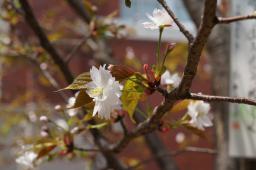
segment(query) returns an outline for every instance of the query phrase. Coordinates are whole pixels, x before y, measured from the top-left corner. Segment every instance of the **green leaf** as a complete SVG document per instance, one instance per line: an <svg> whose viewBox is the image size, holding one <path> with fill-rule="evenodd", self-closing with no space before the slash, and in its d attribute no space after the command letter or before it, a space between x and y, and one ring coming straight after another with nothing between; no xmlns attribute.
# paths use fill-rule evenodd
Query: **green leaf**
<svg viewBox="0 0 256 170"><path fill-rule="evenodd" d="M76 77L72 84L71 84L67 87L63 89L65 90L82 90L86 89L86 83L90 82L91 80L89 72L84 72L86 73L83 73Z"/></svg>
<svg viewBox="0 0 256 170"><path fill-rule="evenodd" d="M121 98L122 103L123 105L123 109L128 112L131 119L133 120L133 115L139 101L142 96L142 95L144 91L143 87L137 83L136 83L137 81L135 80L137 80L135 76L132 76L131 78L127 80L124 86L123 92Z"/></svg>
<svg viewBox="0 0 256 170"><path fill-rule="evenodd" d="M108 123L106 122L102 123L93 125L88 125L87 128L90 129L100 129L106 126L107 126Z"/></svg>
<svg viewBox="0 0 256 170"><path fill-rule="evenodd" d="M125 5L130 8L131 6L131 0L125 0Z"/></svg>

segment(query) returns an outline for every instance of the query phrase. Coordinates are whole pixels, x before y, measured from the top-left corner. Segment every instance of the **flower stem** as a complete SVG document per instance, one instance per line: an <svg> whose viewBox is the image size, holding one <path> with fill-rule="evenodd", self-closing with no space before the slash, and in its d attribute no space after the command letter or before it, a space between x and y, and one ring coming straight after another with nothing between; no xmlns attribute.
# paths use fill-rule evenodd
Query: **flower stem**
<svg viewBox="0 0 256 170"><path fill-rule="evenodd" d="M156 67L157 71L157 77L159 75L161 71L160 72L161 67L160 69L161 65L160 56L160 49L161 45L162 35L164 28L165 27L160 27L159 30L159 37L157 47L157 55L156 53L157 58L157 62L156 66L158 67Z"/></svg>

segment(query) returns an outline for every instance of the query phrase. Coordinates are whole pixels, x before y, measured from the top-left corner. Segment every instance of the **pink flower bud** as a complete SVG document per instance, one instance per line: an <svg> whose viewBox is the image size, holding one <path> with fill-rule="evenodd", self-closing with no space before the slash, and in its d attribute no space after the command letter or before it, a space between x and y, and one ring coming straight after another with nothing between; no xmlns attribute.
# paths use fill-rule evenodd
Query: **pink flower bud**
<svg viewBox="0 0 256 170"><path fill-rule="evenodd" d="M169 43L167 46L168 51L171 51L175 48L176 44L177 43Z"/></svg>

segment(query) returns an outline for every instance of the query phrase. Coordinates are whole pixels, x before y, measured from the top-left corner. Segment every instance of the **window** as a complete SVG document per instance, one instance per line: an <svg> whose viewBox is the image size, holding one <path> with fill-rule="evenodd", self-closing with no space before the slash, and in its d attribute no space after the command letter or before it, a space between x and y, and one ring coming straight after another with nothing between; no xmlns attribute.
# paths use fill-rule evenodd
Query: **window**
<svg viewBox="0 0 256 170"><path fill-rule="evenodd" d="M132 5L131 8L127 8L124 3L124 0L120 0L121 5L120 6L120 20L125 24L129 25L133 28L134 28L136 32L136 36L141 39L146 39L155 40L157 39L157 35L156 33L149 30L141 29L143 28L141 24L143 22L147 20L148 20L145 14L147 13L151 14L154 8L162 8L156 0L136 0L132 1ZM195 32L195 28L181 0L167 0L167 2L170 7L175 13L179 19L179 20L183 22L184 24L190 31ZM169 30L164 32L170 33L174 32L173 33L168 35L173 35L166 38L178 41L184 41L185 39L183 35L179 32L177 27L173 29L167 29Z"/></svg>

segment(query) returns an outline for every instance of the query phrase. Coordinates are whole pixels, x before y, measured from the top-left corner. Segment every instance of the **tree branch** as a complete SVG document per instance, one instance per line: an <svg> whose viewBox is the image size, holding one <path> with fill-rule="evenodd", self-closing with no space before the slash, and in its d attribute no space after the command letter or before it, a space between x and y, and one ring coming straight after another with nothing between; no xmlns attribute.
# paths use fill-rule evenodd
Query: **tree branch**
<svg viewBox="0 0 256 170"><path fill-rule="evenodd" d="M180 85L178 88L179 94L184 94L188 93L191 87L192 83L193 80L197 72L197 68L199 63L201 54L204 47L213 28L216 24L217 20L215 13L216 13L217 0L205 0L204 10L202 22L199 28L198 34L194 41L193 42L189 50L188 58L183 75L183 77Z"/></svg>
<svg viewBox="0 0 256 170"><path fill-rule="evenodd" d="M39 38L41 46L48 52L54 61L57 66L59 67L63 74L63 75L68 83L72 83L73 79L73 76L70 71L68 67L65 63L51 44L47 37L40 26L35 17L29 4L27 0L21 0L19 1L24 12L24 14L25 18L29 25L37 36ZM106 151L102 145L101 140L102 142L101 133L96 129L91 129L90 131L94 137L95 142L98 146L105 157L107 161L109 166L115 169L120 170L122 170L126 167L114 156L115 155L111 152ZM89 121L89 123L95 124L94 120Z"/></svg>
<svg viewBox="0 0 256 170"><path fill-rule="evenodd" d="M152 154L154 158L155 157L156 162L161 170L179 170L175 161L171 156L169 157L161 157L157 155L162 155L169 154L169 151L158 135L157 132L153 132L145 135L144 138L146 144L151 152L151 156ZM133 117L137 123L145 121L145 119L142 115L141 113L135 112Z"/></svg>
<svg viewBox="0 0 256 170"><path fill-rule="evenodd" d="M75 12L80 16L82 20L86 22L88 24L90 23L91 19L90 15L84 10L83 5L81 0L67 0L67 1L74 11Z"/></svg>
<svg viewBox="0 0 256 170"><path fill-rule="evenodd" d="M226 102L235 103L251 105L256 106L256 100L245 98L234 97L218 96L206 95L200 94L192 93L191 93L189 98L188 96L188 99L201 100L209 102Z"/></svg>
<svg viewBox="0 0 256 170"><path fill-rule="evenodd" d="M180 30L188 40L190 44L191 42L192 44L192 42L194 39L193 35L188 31L185 27L178 19L174 13L167 4L165 0L157 0L168 13L179 28Z"/></svg>
<svg viewBox="0 0 256 170"><path fill-rule="evenodd" d="M47 37L40 26L35 17L27 0L21 0L19 1L24 12L24 16L26 20L32 29L39 39L41 45L48 53L52 58L54 62L57 66L63 73L65 76L65 78L68 83L72 83L73 79L73 76L65 62L62 59L58 53L51 44Z"/></svg>
<svg viewBox="0 0 256 170"><path fill-rule="evenodd" d="M249 14L251 15L239 16L229 17L225 18L219 17L218 20L218 24L229 24L235 22L246 20L249 20L256 19L256 14Z"/></svg>
<svg viewBox="0 0 256 170"><path fill-rule="evenodd" d="M71 51L67 56L65 59L65 62L68 63L69 63L72 58L75 54L83 45L86 41L87 39L87 37L82 38L76 45L75 45Z"/></svg>
<svg viewBox="0 0 256 170"><path fill-rule="evenodd" d="M121 139L117 144L110 146L109 150L113 151L117 153L121 152L129 143L129 142L135 138L152 132L158 128L161 118L163 117L165 113L169 111L176 101L177 100L171 100L165 99L163 103L156 107L152 116L143 122L139 124L136 128Z"/></svg>

